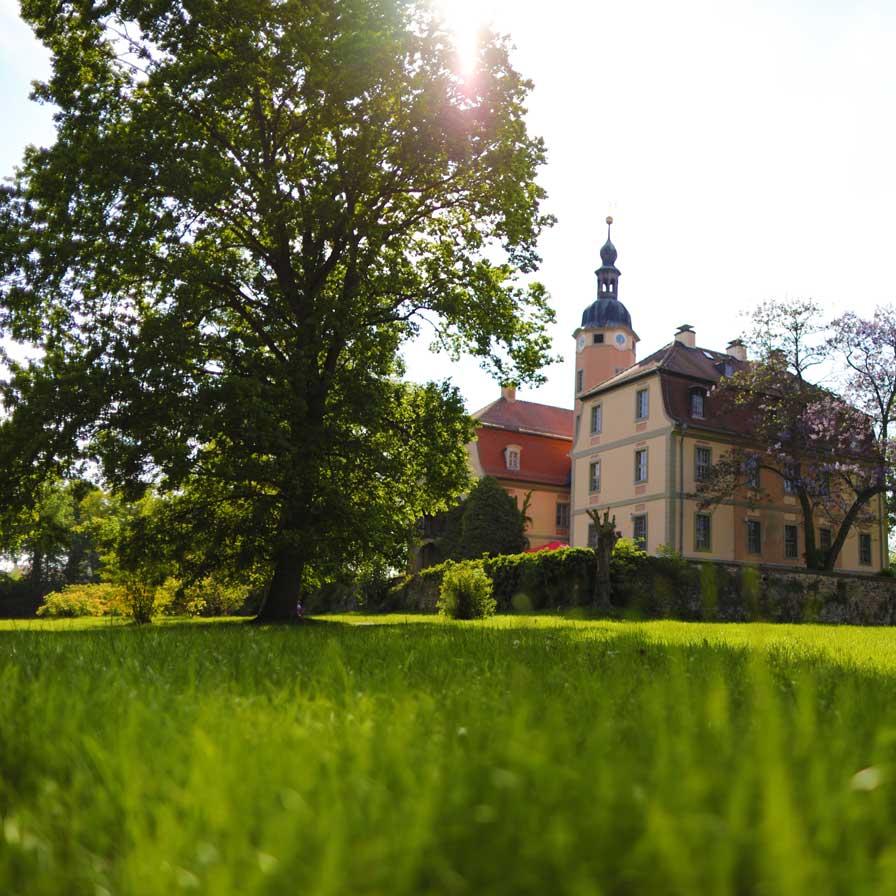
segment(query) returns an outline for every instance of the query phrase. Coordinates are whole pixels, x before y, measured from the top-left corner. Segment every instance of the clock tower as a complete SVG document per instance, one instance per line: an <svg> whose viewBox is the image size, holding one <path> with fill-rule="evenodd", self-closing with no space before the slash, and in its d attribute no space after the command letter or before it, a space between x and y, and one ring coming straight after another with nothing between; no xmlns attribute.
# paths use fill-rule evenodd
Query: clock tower
<svg viewBox="0 0 896 896"><path fill-rule="evenodd" d="M618 299L618 287L620 272L616 267L617 251L610 239L610 228L614 219L607 216L608 233L607 240L600 251L602 266L595 271L597 279L597 298L583 313L581 325L573 334L576 341L575 399L577 404L581 395L635 363L638 337L632 328L630 313Z"/></svg>

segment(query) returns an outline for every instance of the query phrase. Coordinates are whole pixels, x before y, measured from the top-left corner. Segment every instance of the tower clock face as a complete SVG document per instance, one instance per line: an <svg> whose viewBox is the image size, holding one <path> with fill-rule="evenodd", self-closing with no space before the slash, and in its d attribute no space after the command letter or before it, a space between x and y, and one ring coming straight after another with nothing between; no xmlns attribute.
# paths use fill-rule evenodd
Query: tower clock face
<svg viewBox="0 0 896 896"><path fill-rule="evenodd" d="M626 342L626 338L624 334L620 333L615 336L615 341L618 346L624 346Z"/></svg>
<svg viewBox="0 0 896 896"><path fill-rule="evenodd" d="M577 347L579 351L583 350L585 345L585 340L584 336L580 336L577 341Z"/></svg>

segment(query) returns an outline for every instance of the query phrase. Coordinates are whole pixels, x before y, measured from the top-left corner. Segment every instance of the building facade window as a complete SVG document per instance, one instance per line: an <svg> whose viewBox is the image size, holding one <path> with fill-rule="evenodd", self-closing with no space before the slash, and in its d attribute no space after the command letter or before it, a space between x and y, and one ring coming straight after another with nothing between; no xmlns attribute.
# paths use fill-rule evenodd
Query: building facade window
<svg viewBox="0 0 896 896"><path fill-rule="evenodd" d="M558 530L568 530L570 522L570 504L567 502L562 502L558 501L556 505L555 523Z"/></svg>
<svg viewBox="0 0 896 896"><path fill-rule="evenodd" d="M745 482L747 487L756 490L760 489L760 478L759 459L754 454L745 460L743 465Z"/></svg>
<svg viewBox="0 0 896 896"><path fill-rule="evenodd" d="M642 420L647 418L649 414L649 389L641 389L636 392L636 420Z"/></svg>
<svg viewBox="0 0 896 896"><path fill-rule="evenodd" d="M641 514L633 517L633 539L643 551L647 549L647 514Z"/></svg>
<svg viewBox="0 0 896 896"><path fill-rule="evenodd" d="M600 491L601 481L601 464L599 460L591 463L589 469L589 493L596 493Z"/></svg>
<svg viewBox="0 0 896 896"><path fill-rule="evenodd" d="M634 479L635 483L642 483L647 481L648 477L648 450L646 448L636 450L634 456Z"/></svg>
<svg viewBox="0 0 896 896"><path fill-rule="evenodd" d="M584 371L580 369L576 371L576 392L578 393L582 392L583 388L583 379Z"/></svg>
<svg viewBox="0 0 896 896"><path fill-rule="evenodd" d="M859 533L859 563L862 565L871 565L872 561L872 541L870 533Z"/></svg>
<svg viewBox="0 0 896 896"><path fill-rule="evenodd" d="M602 432L602 404L597 404L592 406L590 414L590 430L591 434L597 434Z"/></svg>
<svg viewBox="0 0 896 896"><path fill-rule="evenodd" d="M711 551L711 518L709 514L701 513L695 514L695 550L700 551Z"/></svg>
<svg viewBox="0 0 896 896"><path fill-rule="evenodd" d="M605 338L603 333L597 333L593 335L593 344L603 344Z"/></svg>
<svg viewBox="0 0 896 896"><path fill-rule="evenodd" d="M702 419L704 418L706 394L704 389L692 389L690 393L690 412L692 417Z"/></svg>
<svg viewBox="0 0 896 896"><path fill-rule="evenodd" d="M505 460L507 469L517 471L520 469L520 448L516 446L508 446L505 450Z"/></svg>
<svg viewBox="0 0 896 896"><path fill-rule="evenodd" d="M695 451L695 481L702 482L708 478L710 470L712 466L712 452L711 448L703 446L696 446Z"/></svg>
<svg viewBox="0 0 896 896"><path fill-rule="evenodd" d="M832 542L832 536L831 529L827 528L821 528L819 531L819 545L821 549L826 552L830 550Z"/></svg>
<svg viewBox="0 0 896 896"><path fill-rule="evenodd" d="M783 478L784 493L790 495L796 494L798 481L800 476L800 468L798 464L787 464L784 469Z"/></svg>
<svg viewBox="0 0 896 896"><path fill-rule="evenodd" d="M759 521L755 520L747 520L747 552L753 554L761 554L761 525Z"/></svg>
<svg viewBox="0 0 896 896"><path fill-rule="evenodd" d="M798 529L796 525L785 525L784 530L784 537L785 557L789 559L797 558L798 554Z"/></svg>
<svg viewBox="0 0 896 896"><path fill-rule="evenodd" d="M588 526L587 543L589 548L596 548L597 544L597 532L596 527L594 523L589 523Z"/></svg>

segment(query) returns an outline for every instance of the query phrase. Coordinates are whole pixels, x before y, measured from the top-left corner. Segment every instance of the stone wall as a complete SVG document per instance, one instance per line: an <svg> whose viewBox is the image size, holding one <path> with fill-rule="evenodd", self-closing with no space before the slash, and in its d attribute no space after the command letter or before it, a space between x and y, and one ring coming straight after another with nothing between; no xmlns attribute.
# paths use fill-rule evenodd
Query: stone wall
<svg viewBox="0 0 896 896"><path fill-rule="evenodd" d="M758 619L781 622L809 622L863 625L896 625L896 578L885 576L871 576L840 574L826 574L720 563L700 564L687 589L685 604L679 608L683 618L743 621Z"/></svg>

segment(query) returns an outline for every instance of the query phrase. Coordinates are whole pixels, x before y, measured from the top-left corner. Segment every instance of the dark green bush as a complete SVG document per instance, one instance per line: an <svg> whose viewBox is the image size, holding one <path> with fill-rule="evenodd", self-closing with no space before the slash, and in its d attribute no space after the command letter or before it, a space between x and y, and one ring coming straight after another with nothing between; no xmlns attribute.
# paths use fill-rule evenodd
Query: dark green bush
<svg viewBox="0 0 896 896"><path fill-rule="evenodd" d="M486 555L512 554L522 551L525 546L524 528L525 520L515 501L493 477L486 476L479 480L465 501L460 529L460 543L453 549L458 559L476 559Z"/></svg>
<svg viewBox="0 0 896 896"><path fill-rule="evenodd" d="M444 572L437 607L442 614L455 619L471 619L488 617L495 613L496 603L492 596L492 581L482 568L472 564L453 564Z"/></svg>

